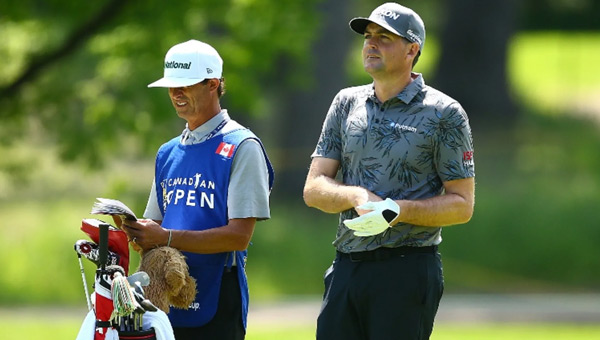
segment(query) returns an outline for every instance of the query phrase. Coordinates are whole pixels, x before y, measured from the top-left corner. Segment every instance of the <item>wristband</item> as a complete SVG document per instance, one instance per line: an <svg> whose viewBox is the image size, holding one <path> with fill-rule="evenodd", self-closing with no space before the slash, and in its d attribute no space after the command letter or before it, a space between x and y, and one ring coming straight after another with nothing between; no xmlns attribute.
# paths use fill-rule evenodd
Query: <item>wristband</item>
<svg viewBox="0 0 600 340"><path fill-rule="evenodd" d="M167 247L169 247L171 243L172 239L172 231L173 230L169 229L169 235L167 245Z"/></svg>

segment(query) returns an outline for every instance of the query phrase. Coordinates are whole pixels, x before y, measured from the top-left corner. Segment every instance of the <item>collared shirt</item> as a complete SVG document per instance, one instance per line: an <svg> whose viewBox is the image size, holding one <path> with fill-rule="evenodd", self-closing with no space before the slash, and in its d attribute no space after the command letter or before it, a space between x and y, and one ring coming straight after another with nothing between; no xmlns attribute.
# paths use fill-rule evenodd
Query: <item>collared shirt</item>
<svg viewBox="0 0 600 340"><path fill-rule="evenodd" d="M458 102L439 91L425 85L423 78L420 74L413 74L413 81L396 96L382 103L376 98L373 84L343 89L335 97L325 120L320 138L312 157L324 157L340 161L342 180L344 184L364 187L382 198L419 200L442 194L444 181L474 177L474 168L472 138L467 115ZM381 234L368 237L357 237L341 221L358 217L353 208L341 213L336 239L333 243L340 252L372 250L381 247L420 246L438 245L441 241L441 228L417 226L405 223L399 223Z"/></svg>
<svg viewBox="0 0 600 340"><path fill-rule="evenodd" d="M185 128L182 132L181 137L181 144L186 145L191 145L200 143L214 136L222 133L222 130L230 120L227 110L223 110L214 117L200 126L193 130L190 130L187 123ZM239 125L231 124L226 131L239 127Z"/></svg>
<svg viewBox="0 0 600 340"><path fill-rule="evenodd" d="M264 158L262 148L258 141L251 138L241 143L234 158L228 191L228 218L247 218L252 217L262 220L270 218L269 199L270 192L268 182L269 175L266 162ZM200 143L210 138L242 127L240 124L229 118L228 111L224 109L214 117L194 130L189 130L187 124L181 135L181 144L188 145ZM152 187L144 215L147 219L162 220L162 215L159 208L156 193L156 187L153 179Z"/></svg>

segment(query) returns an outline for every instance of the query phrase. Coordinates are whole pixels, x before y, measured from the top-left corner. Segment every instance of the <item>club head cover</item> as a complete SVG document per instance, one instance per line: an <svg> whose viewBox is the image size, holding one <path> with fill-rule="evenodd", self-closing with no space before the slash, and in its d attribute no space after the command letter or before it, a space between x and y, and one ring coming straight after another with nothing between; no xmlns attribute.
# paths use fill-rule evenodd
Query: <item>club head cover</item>
<svg viewBox="0 0 600 340"><path fill-rule="evenodd" d="M77 253L95 264L96 266L100 266L99 256L99 252L98 245L92 241L84 240L79 240L75 243L74 248ZM117 253L108 250L107 255L107 265L119 265L120 257Z"/></svg>

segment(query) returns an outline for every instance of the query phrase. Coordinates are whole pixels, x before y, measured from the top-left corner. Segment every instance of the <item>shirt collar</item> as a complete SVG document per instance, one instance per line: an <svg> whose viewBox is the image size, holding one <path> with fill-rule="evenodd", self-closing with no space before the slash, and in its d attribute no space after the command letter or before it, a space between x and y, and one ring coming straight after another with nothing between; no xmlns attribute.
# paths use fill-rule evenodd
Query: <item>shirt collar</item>
<svg viewBox="0 0 600 340"><path fill-rule="evenodd" d="M230 118L226 109L222 109L219 113L209 120L200 126L193 130L189 130L188 124L186 122L186 126L181 135L181 144L187 145L199 143L205 141L213 132L223 121L228 122Z"/></svg>
<svg viewBox="0 0 600 340"><path fill-rule="evenodd" d="M418 73L411 73L412 80L396 97L402 101L407 104L411 102L414 97L420 92L421 92L424 87L424 80L422 74Z"/></svg>
<svg viewBox="0 0 600 340"><path fill-rule="evenodd" d="M421 73L411 73L412 80L401 92L397 94L395 98L397 98L408 105L416 95L421 92L425 85L424 80ZM376 99L374 84L372 84L370 88L369 98L373 101L378 102L377 97Z"/></svg>

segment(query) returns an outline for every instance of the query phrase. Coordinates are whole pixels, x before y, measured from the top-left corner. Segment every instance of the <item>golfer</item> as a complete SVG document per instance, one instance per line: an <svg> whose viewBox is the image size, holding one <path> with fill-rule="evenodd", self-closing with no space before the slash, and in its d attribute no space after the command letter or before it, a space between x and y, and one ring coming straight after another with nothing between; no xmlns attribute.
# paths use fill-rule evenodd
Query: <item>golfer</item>
<svg viewBox="0 0 600 340"><path fill-rule="evenodd" d="M425 28L422 19L412 10L395 3L386 3L376 8L368 18L355 18L350 21L350 29L364 36L362 52L364 70L374 79L371 84L343 89L336 95L326 116L304 187L304 199L307 205L329 213L341 213L334 245L338 251L333 264L325 274L325 293L317 325L317 340L339 340L429 339L443 290L442 264L438 248L442 227L464 223L470 220L474 207L474 168L472 138L467 115L457 101L425 84L422 74L411 72L425 46Z"/></svg>
<svg viewBox="0 0 600 340"><path fill-rule="evenodd" d="M171 309L168 315L177 340L194 339L244 339L248 309L248 289L244 266L246 262L247 249L257 221L270 218L269 196L273 181L273 170L260 140L249 130L231 119L227 111L221 108L220 99L224 93L223 62L217 51L208 44L193 39L173 46L165 55L164 77L148 86L168 88L168 94L178 116L187 122L182 134L162 145L156 156L155 177L143 219L124 227L130 238L144 250L159 246L170 246L182 251L189 266L190 275L197 280L197 298L187 310Z"/></svg>

